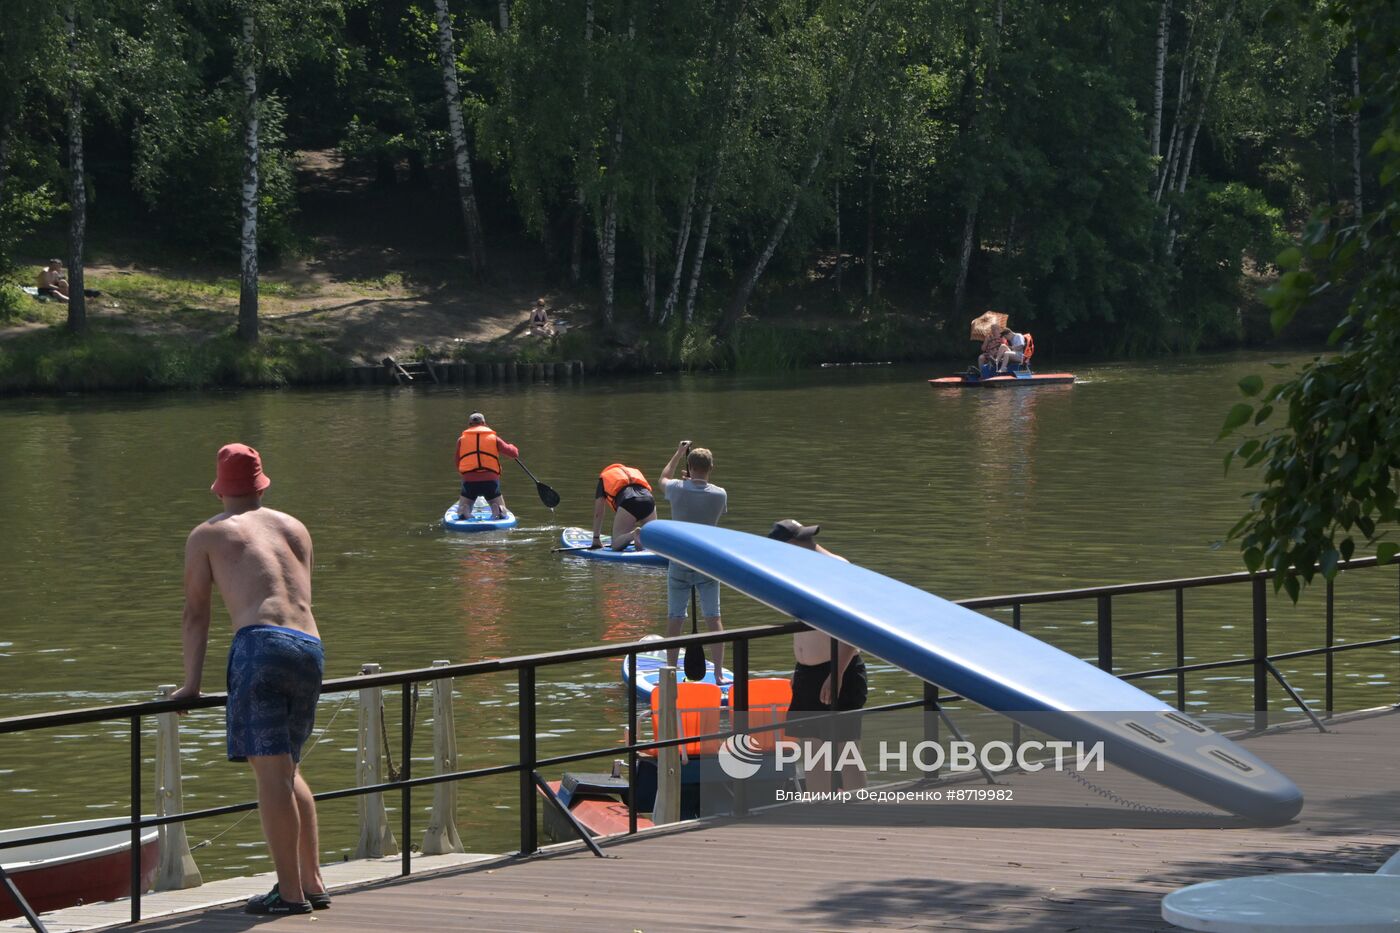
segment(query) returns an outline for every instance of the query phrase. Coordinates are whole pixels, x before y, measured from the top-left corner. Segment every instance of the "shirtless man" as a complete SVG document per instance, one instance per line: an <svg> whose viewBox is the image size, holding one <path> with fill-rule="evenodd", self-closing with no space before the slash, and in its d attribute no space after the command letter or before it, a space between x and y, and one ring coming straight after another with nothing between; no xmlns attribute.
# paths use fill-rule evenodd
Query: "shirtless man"
<svg viewBox="0 0 1400 933"><path fill-rule="evenodd" d="M311 610L312 543L305 525L290 515L262 507L261 496L270 485L257 451L243 444L229 444L218 451L216 481L210 488L221 500L225 510L192 529L185 546L183 644L185 681L171 698L199 698L210 624L212 587L217 586L231 619L234 634L228 661L227 747L229 761L250 761L256 779L259 815L279 880L270 893L248 900L244 911L253 914L302 914L331 906L319 868L318 835L314 797L298 768L302 747L312 730L324 666L321 642Z"/></svg>
<svg viewBox="0 0 1400 933"><path fill-rule="evenodd" d="M51 259L48 265L40 270L36 278L36 282L38 293L43 296L54 297L67 301L69 297L68 292L69 284L64 275L62 262L58 259Z"/></svg>
<svg viewBox="0 0 1400 933"><path fill-rule="evenodd" d="M834 733L831 762L839 762L846 743L859 740L861 732L860 716L837 716L833 725L824 717L813 717L816 711L854 711L865 706L868 691L867 672L858 648L836 640L817 630L794 633L793 647L796 665L792 679L793 692L786 729L788 735L805 739L809 747L805 757L810 759L813 744ZM820 529L819 525L804 526L791 518L775 523L767 537L785 542L841 560L846 560L816 543L815 538ZM806 790L818 792L836 790L832 785L833 774L814 767L806 773ZM842 790L856 790L866 786L866 776L860 768L850 765L837 772ZM838 675L833 679L831 670L834 642ZM807 715L792 715L806 711Z"/></svg>

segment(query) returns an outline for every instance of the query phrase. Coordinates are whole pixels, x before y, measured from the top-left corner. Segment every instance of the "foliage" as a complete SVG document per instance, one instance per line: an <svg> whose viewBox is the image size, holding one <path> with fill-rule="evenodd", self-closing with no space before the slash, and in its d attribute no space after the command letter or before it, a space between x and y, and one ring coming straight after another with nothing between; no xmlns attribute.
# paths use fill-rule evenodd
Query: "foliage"
<svg viewBox="0 0 1400 933"><path fill-rule="evenodd" d="M1365 63L1364 99L1352 104L1377 108L1383 125L1371 153L1379 164L1375 209L1360 217L1338 206L1320 214L1309 226L1299 245L1286 250L1277 261L1286 271L1269 298L1278 329L1332 288L1351 289L1351 301L1330 339L1336 350L1266 389L1263 378L1251 376L1241 382L1241 392L1255 401L1237 403L1225 420L1222 437L1248 424L1265 425L1276 411L1283 419L1275 428L1238 444L1229 457L1263 469L1263 488L1252 496L1250 512L1231 530L1251 570L1266 568L1279 573L1275 579L1296 601L1303 582L1310 582L1319 568L1328 580L1336 574L1339 562L1351 559L1358 546L1375 546L1377 557L1388 561L1400 548L1391 537L1398 516L1396 480L1400 465L1400 219L1400 50L1395 43L1400 16L1385 0L1348 0L1337 13L1361 41Z"/></svg>
<svg viewBox="0 0 1400 933"><path fill-rule="evenodd" d="M41 390L96 391L117 389L200 388L221 385L266 386L324 382L343 374L345 361L314 343L271 337L252 348L228 334L211 339L153 337L137 334L98 331L79 337L57 327L7 340L0 348L0 391L32 391Z"/></svg>

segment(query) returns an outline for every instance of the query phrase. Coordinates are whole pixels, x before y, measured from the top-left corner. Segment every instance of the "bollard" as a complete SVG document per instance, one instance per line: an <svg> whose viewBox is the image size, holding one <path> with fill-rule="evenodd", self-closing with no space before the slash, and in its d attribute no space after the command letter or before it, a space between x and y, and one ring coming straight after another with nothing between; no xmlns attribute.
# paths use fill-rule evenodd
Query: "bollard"
<svg viewBox="0 0 1400 933"><path fill-rule="evenodd" d="M383 783L383 763L385 740L382 716L382 687L360 689L359 734L356 773L358 787ZM374 793L356 797L360 828L360 836L353 858L377 858L398 853L398 846L389 826L382 793ZM366 662L361 669L361 675L371 675L380 673L380 665Z"/></svg>
<svg viewBox="0 0 1400 933"><path fill-rule="evenodd" d="M155 759L156 786L155 795L157 816L164 817L183 813L181 769L178 714L173 712L157 716L157 741ZM202 885L202 876L189 848L185 823L162 824L158 828L159 868L153 889L160 891L186 889ZM157 686L157 698L167 699L176 688L173 684Z"/></svg>
<svg viewBox="0 0 1400 933"><path fill-rule="evenodd" d="M655 825L677 822L679 818L681 789L680 746L671 746L657 750L657 792L652 819ZM657 741L665 741L679 737L677 704L676 667L668 665L660 668L660 678L658 688L661 692L658 709L653 724Z"/></svg>
<svg viewBox="0 0 1400 933"><path fill-rule="evenodd" d="M455 824L456 782L442 782L434 785L434 800L431 815L422 840L421 852L428 855L465 852ZM457 755L452 701L453 678L433 680L434 758L438 775L457 770ZM449 660L434 660L432 667L442 667L449 665Z"/></svg>

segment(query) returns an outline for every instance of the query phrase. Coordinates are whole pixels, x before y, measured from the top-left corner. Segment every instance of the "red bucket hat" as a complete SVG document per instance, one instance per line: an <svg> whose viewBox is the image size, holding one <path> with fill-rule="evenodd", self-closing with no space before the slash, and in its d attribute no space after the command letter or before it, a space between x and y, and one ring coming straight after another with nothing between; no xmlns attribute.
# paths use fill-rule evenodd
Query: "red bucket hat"
<svg viewBox="0 0 1400 933"><path fill-rule="evenodd" d="M227 444L218 451L216 480L210 490L220 496L246 496L267 489L272 482L263 472L260 454L246 444Z"/></svg>

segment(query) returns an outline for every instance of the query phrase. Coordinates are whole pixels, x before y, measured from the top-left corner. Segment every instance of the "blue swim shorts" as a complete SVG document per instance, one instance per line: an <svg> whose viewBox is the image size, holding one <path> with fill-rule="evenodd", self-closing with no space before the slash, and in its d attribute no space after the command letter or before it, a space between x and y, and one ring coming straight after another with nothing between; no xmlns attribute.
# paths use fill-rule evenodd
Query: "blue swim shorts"
<svg viewBox="0 0 1400 933"><path fill-rule="evenodd" d="M714 618L720 616L720 601L719 584L717 580L671 562L668 571L668 618L689 618L690 596L692 586L697 590L699 612L702 618Z"/></svg>
<svg viewBox="0 0 1400 933"><path fill-rule="evenodd" d="M230 761L244 761L249 756L271 756L288 754L299 763L303 745L312 732L324 669L324 657L320 639L298 630L266 624L242 627L235 633L229 654L227 674L227 754Z"/></svg>

